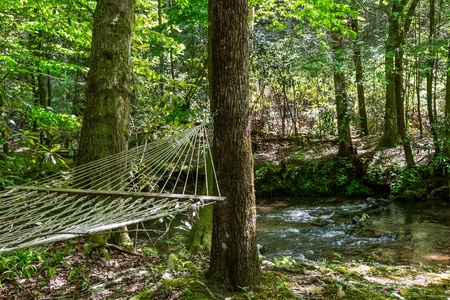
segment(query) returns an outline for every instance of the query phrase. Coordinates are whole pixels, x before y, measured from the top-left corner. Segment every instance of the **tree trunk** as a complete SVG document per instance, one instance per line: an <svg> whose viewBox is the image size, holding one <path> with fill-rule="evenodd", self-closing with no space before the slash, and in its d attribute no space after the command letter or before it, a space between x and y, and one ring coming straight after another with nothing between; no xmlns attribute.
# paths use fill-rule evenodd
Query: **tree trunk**
<svg viewBox="0 0 450 300"><path fill-rule="evenodd" d="M348 112L349 102L347 94L347 85L344 71L345 59L345 50L343 42L343 35L339 32L332 32L332 48L335 59L335 64L333 73L337 119L338 139L339 143L338 150L338 156L347 157L351 155L352 144L350 128L349 111Z"/></svg>
<svg viewBox="0 0 450 300"><path fill-rule="evenodd" d="M50 107L52 106L52 93L51 76L50 78L51 73L50 70L46 73L48 74L47 83L47 106Z"/></svg>
<svg viewBox="0 0 450 300"><path fill-rule="evenodd" d="M404 149L405 160L408 168L412 168L415 165L409 136L408 137L405 121L405 115L403 85L403 50L401 46L397 52L395 56L395 69L396 71L394 76L395 80L395 93L397 112L397 123L398 133L402 141L403 151Z"/></svg>
<svg viewBox="0 0 450 300"><path fill-rule="evenodd" d="M445 107L445 140L448 141L450 137L450 39L448 42L447 70L446 81ZM448 142L444 144L444 151L445 155L449 156L450 154L450 145ZM450 174L448 173L446 174L447 178L447 185L450 187ZM449 188L449 192L448 196L450 197L450 190Z"/></svg>
<svg viewBox="0 0 450 300"><path fill-rule="evenodd" d="M435 150L435 154L438 154L440 152L438 140L437 126L437 122L433 107L433 77L435 65L435 49L434 51L435 43L435 0L430 0L429 31L429 39L428 43L429 51L429 56L427 60L427 74L426 79L427 101L427 105L428 117L431 128L431 132L433 139Z"/></svg>
<svg viewBox="0 0 450 300"><path fill-rule="evenodd" d="M447 65L446 84L445 104L445 115L446 119L450 119L450 39L448 42L448 48Z"/></svg>
<svg viewBox="0 0 450 300"><path fill-rule="evenodd" d="M200 208L198 217L193 223L186 242L186 247L190 252L195 253L203 253L210 254L211 248L212 226L213 207L210 205ZM207 168L205 182L201 195L214 195L214 178L213 169L210 160L211 162L209 155L206 160Z"/></svg>
<svg viewBox="0 0 450 300"><path fill-rule="evenodd" d="M112 155L126 150L128 146L129 128L129 114L130 98L132 93L131 60L131 44L134 15L135 0L98 0L94 15L94 20L92 38L92 45L88 78L88 86L86 94L86 108L85 108L77 163L80 165ZM119 244L129 244L129 236L124 232L114 239L119 240ZM102 174L92 174L91 180L95 180L95 176L102 176ZM114 179L111 177L111 186L106 188L112 188ZM118 166L118 177L120 172L122 166Z"/></svg>
<svg viewBox="0 0 450 300"><path fill-rule="evenodd" d="M365 97L363 81L363 71L361 57L361 48L359 34L359 28L358 19L359 18L355 17L351 19L352 30L357 34L357 37L353 44L353 59L355 66L355 76L357 87L358 109L359 116L360 122L360 131L361 135L365 136L369 134L368 123L365 101Z"/></svg>
<svg viewBox="0 0 450 300"><path fill-rule="evenodd" d="M131 94L131 41L134 18L134 0L98 0L94 18L90 67L87 80L88 86L86 93L86 103L81 134L78 158L78 164L84 164L126 150L128 142L129 130L129 105Z"/></svg>
<svg viewBox="0 0 450 300"><path fill-rule="evenodd" d="M213 219L213 230L210 266L207 275L210 280L227 288L237 290L238 286L255 287L259 284L261 276L256 239L256 215L253 170L253 161L250 134L249 105L249 55L248 4L246 0L211 0L209 4L210 32L209 52L210 56L210 67L209 71L211 107L214 118L213 156L215 163L219 184L223 196L227 197L226 203L214 206Z"/></svg>
<svg viewBox="0 0 450 300"><path fill-rule="evenodd" d="M407 7L408 1L399 1L395 0L390 3L391 10L387 12L389 21L388 36L385 45L385 69L387 85L386 90L385 122L383 135L379 143L379 147L395 147L398 143L397 134L401 137L405 152L405 156L408 164L413 164L412 156L410 156L410 152L409 140L406 138L404 114L403 84L402 80L403 64L403 50L404 38L409 30L415 10L420 0L412 0Z"/></svg>
<svg viewBox="0 0 450 300"><path fill-rule="evenodd" d="M397 133L397 111L396 104L395 81L395 70L394 61L395 53L399 45L399 32L398 34L399 27L399 23L397 15L401 12L399 5L393 5L392 9L392 13L389 14L389 23L388 36L385 45L385 72L386 80L385 107L384 128L383 135L380 140L379 146L388 148L397 146L398 142Z"/></svg>

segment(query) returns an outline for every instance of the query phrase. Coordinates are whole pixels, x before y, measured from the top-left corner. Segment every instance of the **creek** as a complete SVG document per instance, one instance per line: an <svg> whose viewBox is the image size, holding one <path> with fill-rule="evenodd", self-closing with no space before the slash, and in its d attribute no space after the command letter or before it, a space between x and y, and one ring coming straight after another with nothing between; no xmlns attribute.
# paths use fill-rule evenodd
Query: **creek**
<svg viewBox="0 0 450 300"><path fill-rule="evenodd" d="M406 265L422 264L431 265L450 265L450 203L440 200L416 202L399 202L375 200L362 200L331 198L300 198L296 199L287 199L268 205L258 205L257 210L257 239L260 253L268 258L288 256L298 260L333 260L346 261L359 260Z"/></svg>

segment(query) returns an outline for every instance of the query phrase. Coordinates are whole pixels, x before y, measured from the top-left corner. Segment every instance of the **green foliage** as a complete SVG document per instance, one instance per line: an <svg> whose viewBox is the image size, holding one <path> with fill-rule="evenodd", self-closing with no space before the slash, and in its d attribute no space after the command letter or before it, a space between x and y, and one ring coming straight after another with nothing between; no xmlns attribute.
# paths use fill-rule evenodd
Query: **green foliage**
<svg viewBox="0 0 450 300"><path fill-rule="evenodd" d="M255 181L256 191L263 194L280 193L286 193L305 196L308 195L328 195L340 192L344 192L352 196L364 196L373 194L372 190L361 183L361 179L354 178L355 175L353 167L348 159L336 158L332 158L318 161L312 160L299 159L289 164L285 173L281 173L281 167L274 164L266 164L255 168Z"/></svg>
<svg viewBox="0 0 450 300"><path fill-rule="evenodd" d="M293 260L291 257L287 256L283 256L282 258L275 257L273 260L276 266L281 267L289 266L290 267L297 265L297 261Z"/></svg>
<svg viewBox="0 0 450 300"><path fill-rule="evenodd" d="M43 138L48 146L52 147L57 143L63 145L68 151L69 156L74 156L74 150L73 145L76 138L78 138L81 128L81 122L80 118L73 115L54 113L52 109L50 108L33 107L27 114L30 124L34 128L33 133L34 137L30 140L26 139L24 144L29 147L33 147L38 136Z"/></svg>
<svg viewBox="0 0 450 300"><path fill-rule="evenodd" d="M55 276L58 266L65 261L67 256L73 254L75 250L71 241L67 241L62 247L52 248L35 248L21 249L13 252L0 255L0 288L2 283L9 280L13 280L17 278L34 278L38 276L42 276L47 279L51 279Z"/></svg>
<svg viewBox="0 0 450 300"><path fill-rule="evenodd" d="M0 160L0 190L8 185L20 184L32 179L49 175L61 169L67 168L67 158L72 158L75 154L74 145L79 135L81 128L80 118L72 115L54 113L50 108L31 107L30 109L20 109L4 118L8 121L0 122L0 130L7 133L1 143L9 145L15 142L17 147L21 147L19 151L14 152L8 147L9 153L3 153L3 160ZM17 125L18 121L22 124L20 129Z"/></svg>
<svg viewBox="0 0 450 300"><path fill-rule="evenodd" d="M419 189L424 183L420 174L417 169L406 169L405 171L399 172L396 173L395 180L391 185L391 193L395 195L399 194L404 191L408 189L411 190Z"/></svg>
<svg viewBox="0 0 450 300"><path fill-rule="evenodd" d="M290 173L286 181L288 185L295 194L300 195L315 195L319 194L326 195L339 191L350 182L353 172L353 168L347 159L334 158L316 163L318 162L299 162L299 164L290 168Z"/></svg>
<svg viewBox="0 0 450 300"><path fill-rule="evenodd" d="M40 267L39 267L43 260L44 251L39 248L36 249L30 248L28 249L22 249L10 254L4 254L0 256L0 285L3 280L12 279L16 277L26 278L30 278L35 276L39 274Z"/></svg>
<svg viewBox="0 0 450 300"><path fill-rule="evenodd" d="M369 168L366 173L367 181L372 184L375 185L381 185L386 184L387 180L386 175L386 173L382 165L379 164L375 164L375 165Z"/></svg>
<svg viewBox="0 0 450 300"><path fill-rule="evenodd" d="M361 197L374 195L374 191L369 187L366 186L361 183L361 181L353 179L350 183L345 189L346 194L350 196L361 196Z"/></svg>
<svg viewBox="0 0 450 300"><path fill-rule="evenodd" d="M280 167L272 163L266 163L265 165L256 168L254 173L255 182L257 186L257 192L267 193L276 192L282 191L285 187L283 178L279 173L281 169Z"/></svg>
<svg viewBox="0 0 450 300"><path fill-rule="evenodd" d="M333 0L296 1L268 1L254 0L250 2L250 4L258 7L258 15L262 18L270 20L272 28L278 30L282 30L287 27L289 19L293 18L302 22L307 22L314 27L318 28L323 27L333 30L338 30L346 34L350 34L354 35L355 34L346 27L345 21L348 16L357 17L357 12L351 9L350 5L338 3ZM301 25L297 25L297 30L301 30Z"/></svg>

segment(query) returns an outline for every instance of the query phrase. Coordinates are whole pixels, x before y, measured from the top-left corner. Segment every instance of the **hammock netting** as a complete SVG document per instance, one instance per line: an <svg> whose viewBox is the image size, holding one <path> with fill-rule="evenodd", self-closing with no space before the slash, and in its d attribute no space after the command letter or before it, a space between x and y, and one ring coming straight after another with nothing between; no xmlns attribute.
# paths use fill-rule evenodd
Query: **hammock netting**
<svg viewBox="0 0 450 300"><path fill-rule="evenodd" d="M179 134L137 147L121 153L84 165L76 167L50 177L45 178L24 186L11 187L0 194L0 254L19 249L67 239L82 235L86 235L188 211L194 214L199 207L224 200L217 185L208 188L208 182L217 182L216 175L211 158L208 137L208 128L204 122ZM208 195L209 190L214 190L217 196ZM204 180L211 177L214 180Z"/></svg>

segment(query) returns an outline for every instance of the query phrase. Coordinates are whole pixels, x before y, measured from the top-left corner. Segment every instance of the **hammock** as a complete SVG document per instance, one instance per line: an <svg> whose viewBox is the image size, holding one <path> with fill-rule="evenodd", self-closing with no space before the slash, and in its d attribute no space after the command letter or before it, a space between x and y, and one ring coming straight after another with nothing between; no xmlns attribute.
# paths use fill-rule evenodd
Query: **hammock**
<svg viewBox="0 0 450 300"><path fill-rule="evenodd" d="M197 208L223 200L218 185L207 187L209 181L204 179L212 176L217 184L216 174L211 160L207 126L203 123L176 135L131 149L127 151L84 165L73 168L56 175L37 181L25 186L10 187L0 195L0 254L32 246L69 239L81 235L86 235L188 211L195 215ZM198 195L203 191L213 190L220 196Z"/></svg>

